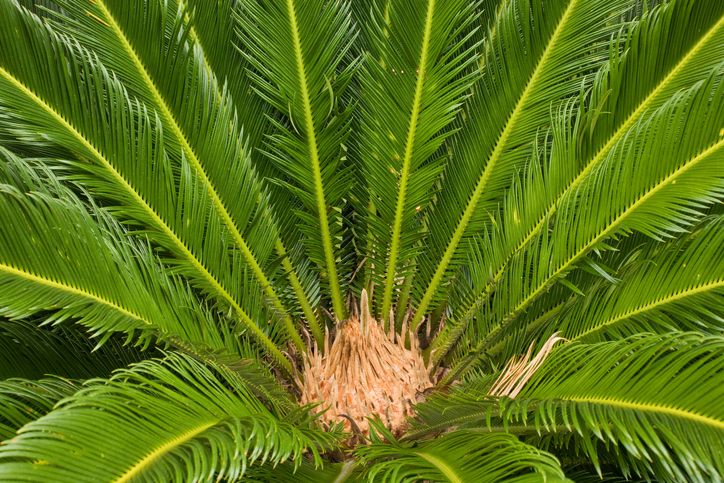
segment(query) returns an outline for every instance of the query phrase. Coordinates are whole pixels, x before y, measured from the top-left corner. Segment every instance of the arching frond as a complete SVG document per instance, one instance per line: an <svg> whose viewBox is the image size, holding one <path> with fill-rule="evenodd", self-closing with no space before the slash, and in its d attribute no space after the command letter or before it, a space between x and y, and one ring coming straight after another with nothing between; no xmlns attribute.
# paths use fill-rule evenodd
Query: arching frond
<svg viewBox="0 0 724 483"><path fill-rule="evenodd" d="M147 344L151 338L159 338L168 342L181 341L231 353L240 353L233 327L220 327L182 282L161 270L158 262L145 244L135 242L107 212L97 208L87 208L71 190L62 186L51 171L31 165L6 151L0 151L0 222L4 228L0 235L0 315L13 318L26 318L43 311L45 323L57 323L69 319L76 320L95 334L107 338L114 332L125 332L130 337L136 335Z"/></svg>
<svg viewBox="0 0 724 483"><path fill-rule="evenodd" d="M449 398L436 398L420 412L425 430L478 426L487 431L511 432L530 435L537 433L553 448L571 441L596 464L597 458L596 438L621 458L637 462L636 466L653 473L661 481L717 481L724 472L719 452L724 431L724 413L720 402L724 396L724 360L721 356L724 345L724 338L694 333L673 332L668 334L637 335L627 339L593 344L570 343L556 350L516 398L497 400L484 397L485 387L475 389L468 385L464 391ZM529 443L538 444L537 436L529 436Z"/></svg>
<svg viewBox="0 0 724 483"><path fill-rule="evenodd" d="M483 47L480 81L476 83L460 136L451 143L452 156L444 175L445 187L429 221L430 234L426 241L428 248L420 264L419 288L414 295L418 305L412 324L414 328L425 317L428 307L438 305L445 298L447 282L454 268L464 261L466 239L482 229L515 171L523 166L531 153L536 133L548 127L550 108L564 99L577 94L589 75L593 73L609 55L609 37L621 27L620 16L630 2L561 0L552 2L511 1L504 3Z"/></svg>
<svg viewBox="0 0 724 483"><path fill-rule="evenodd" d="M367 197L373 209L368 221L373 252L368 254L367 269L374 273L374 281L379 284L379 313L386 318L389 313L399 279L411 275L411 262L422 248L419 243L422 233L421 218L433 199L433 184L442 172L444 158L437 151L451 132L447 128L454 119L475 76L470 66L476 59L474 42L471 46L468 41L474 32L467 27L477 20L475 3L464 1L431 2L401 1L374 7L367 35L369 50L361 70L360 153L363 175L368 190Z"/></svg>
<svg viewBox="0 0 724 483"><path fill-rule="evenodd" d="M76 382L57 378L53 379L31 380L14 378L0 381L0 442L8 440L14 436L17 430L29 422L42 416L51 410L58 401L73 394L79 387Z"/></svg>
<svg viewBox="0 0 724 483"><path fill-rule="evenodd" d="M10 319L0 318L0 379L15 378L37 379L50 375L69 378L107 377L114 370L158 354L152 349L144 351L127 343L125 339L118 335L109 337L99 346L99 342L82 332L80 327L65 324L53 326L41 326L44 320Z"/></svg>
<svg viewBox="0 0 724 483"><path fill-rule="evenodd" d="M558 462L553 456L521 442L515 436L502 434L485 434L472 431L458 431L418 445L374 443L357 451L367 466L366 470L369 481L409 482L423 480L435 482L445 482L460 483L472 481L483 482L509 481L514 482L553 481L566 481Z"/></svg>
<svg viewBox="0 0 724 483"><path fill-rule="evenodd" d="M673 330L695 330L715 334L724 332L724 260L720 253L724 242L724 219L720 216L712 219L691 235L670 244L659 250L651 257L641 257L629 273L621 274L622 282L614 285L601 283L595 292L588 293L585 300L572 305L555 324L567 339L591 342L602 337L616 337L641 332L667 332Z"/></svg>
<svg viewBox="0 0 724 483"><path fill-rule="evenodd" d="M670 99L673 94L704 79L721 60L717 53L724 45L724 11L721 2L682 0L663 5L651 11L617 40L609 62L599 72L582 114L575 115L576 104L571 104L560 111L552 128L552 148L537 153L524 175L511 188L502 204L504 208L495 225L484 234L470 260L471 286L463 291L462 301L450 301L457 313L456 323L448 326L448 332L435 342L439 354L443 354L465 328L475 310L487 302L506 270L511 256L532 242L547 225L565 197L580 187L591 172L599 167L639 122Z"/></svg>
<svg viewBox="0 0 724 483"><path fill-rule="evenodd" d="M319 463L319 451L335 446L337 434L313 429L303 410L282 420L267 410L234 373L218 367L203 365L185 356L171 354L162 360L139 363L130 369L117 372L110 380L95 380L45 416L23 427L16 437L0 448L0 477L4 480L30 479L61 482L98 481L124 482L139 478L149 481L186 481L216 478L237 480L251 463L269 461L276 464L291 458L298 462L303 451L307 451ZM79 452L75 448L93 449Z"/></svg>
<svg viewBox="0 0 724 483"><path fill-rule="evenodd" d="M349 48L355 35L347 5L339 2L288 0L284 2L265 1L245 4L237 16L245 52L253 68L256 92L285 119L275 120L276 132L270 139L267 149L268 156L287 177L280 181L302 204L297 210L298 225L304 236L304 244L309 256L320 268L326 280L336 317L344 320L346 311L343 301L343 274L339 270L347 260L342 242L343 232L341 211L342 201L349 188L350 170L346 168L344 144L349 133L351 117L343 97L344 91L350 80L353 64L346 66Z"/></svg>
<svg viewBox="0 0 724 483"><path fill-rule="evenodd" d="M528 248L513 257L499 285L501 296L497 296L480 313L481 323L490 323L490 332L480 346L489 344L536 300L555 283L564 279L567 274L591 252L607 249L606 240L627 234L635 230L655 239L662 239L684 230L703 217L706 207L724 199L724 144L719 127L708 122L709 118L721 118L724 108L722 74L718 72L693 87L677 94L634 128L611 153L604 163L563 199L549 231L544 231L531 242Z"/></svg>
<svg viewBox="0 0 724 483"><path fill-rule="evenodd" d="M60 39L37 19L19 10L11 2L2 2L0 20L5 23L0 35L0 106L3 110L3 120L13 137L5 140L15 146L20 139L24 146L39 138L41 147L51 142L73 153L79 162L68 162L66 157L47 159L61 166L71 166L71 175L80 179L93 193L120 204L114 211L142 226L153 239L178 258L173 259L179 270L216 298L224 308L229 307L260 343L275 356L277 362L289 369L289 364L264 331L251 317L264 318L263 303L250 285L251 278L238 264L239 254L229 250L228 241L219 222L215 222L206 199L198 194L202 187L187 165L176 173L166 154L162 129L158 118L150 117L145 106L130 98L120 84L85 51ZM67 95L58 86L70 89L73 95Z"/></svg>

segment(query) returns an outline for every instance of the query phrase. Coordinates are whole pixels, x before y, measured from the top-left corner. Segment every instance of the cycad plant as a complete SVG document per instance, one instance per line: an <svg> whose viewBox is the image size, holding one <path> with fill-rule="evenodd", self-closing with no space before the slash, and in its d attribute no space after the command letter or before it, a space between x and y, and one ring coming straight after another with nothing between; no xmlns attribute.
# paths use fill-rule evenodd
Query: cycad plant
<svg viewBox="0 0 724 483"><path fill-rule="evenodd" d="M724 479L724 2L718 0L0 0L0 407L0 481L76 482L177 481L590 481L623 478L710 482Z"/></svg>

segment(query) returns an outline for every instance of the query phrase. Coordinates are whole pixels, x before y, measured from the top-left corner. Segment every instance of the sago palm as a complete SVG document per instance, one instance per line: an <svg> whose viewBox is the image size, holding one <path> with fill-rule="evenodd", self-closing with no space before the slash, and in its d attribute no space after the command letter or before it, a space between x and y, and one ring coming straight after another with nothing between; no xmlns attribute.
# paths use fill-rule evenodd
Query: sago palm
<svg viewBox="0 0 724 483"><path fill-rule="evenodd" d="M49 482L152 481L588 481L623 478L710 482L724 479L724 4L721 0L215 0L0 0L0 378L0 480Z"/></svg>

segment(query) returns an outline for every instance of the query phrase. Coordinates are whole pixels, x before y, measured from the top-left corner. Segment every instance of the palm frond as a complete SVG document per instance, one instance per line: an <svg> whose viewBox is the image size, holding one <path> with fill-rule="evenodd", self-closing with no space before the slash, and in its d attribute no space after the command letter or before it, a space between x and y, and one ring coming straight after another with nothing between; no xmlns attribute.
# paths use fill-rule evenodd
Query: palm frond
<svg viewBox="0 0 724 483"><path fill-rule="evenodd" d="M564 198L548 231L543 231L520 253L513 257L498 289L503 296L497 296L480 311L477 323L488 324L488 336L479 344L484 347L497 337L554 284L560 281L574 291L578 289L565 280L566 275L591 253L608 249L607 240L636 231L660 240L681 232L693 225L705 215L705 208L724 199L724 144L717 126L706 121L711 118L720 118L724 110L722 72L715 72L706 80L673 96L662 106L636 125L604 162L573 191Z"/></svg>
<svg viewBox="0 0 724 483"><path fill-rule="evenodd" d="M14 436L19 428L49 412L58 401L71 395L80 388L76 382L59 378L36 380L20 379L14 378L0 381L0 442L8 440Z"/></svg>
<svg viewBox="0 0 724 483"><path fill-rule="evenodd" d="M269 464L250 467L245 477L249 482L260 482L319 483L342 483L347 482L352 483L364 481L359 476L359 472L354 460L350 460L344 463L325 463L324 467L319 467L309 463L304 463L297 465L290 463L285 463L273 466Z"/></svg>
<svg viewBox="0 0 724 483"><path fill-rule="evenodd" d="M720 252L724 242L724 218L718 216L709 220L693 233L661 248L648 257L642 254L627 274L621 274L622 282L617 284L600 283L595 291L589 291L585 300L572 305L555 323L563 336L569 339L591 342L601 338L618 338L640 332L667 332L673 330L693 330L720 335L724 329L724 262Z"/></svg>
<svg viewBox="0 0 724 483"><path fill-rule="evenodd" d="M565 99L576 94L608 56L610 36L621 28L620 16L630 3L625 1L569 1L547 2L510 1L503 5L484 45L480 81L475 84L471 102L465 111L464 128L451 144L452 156L444 175L445 188L430 218L427 255L420 263L419 289L415 295L418 306L411 326L416 327L426 315L428 307L438 305L445 297L447 283L453 270L465 261L466 240L484 227L516 170L522 167L531 153L537 132L548 128L550 108Z"/></svg>
<svg viewBox="0 0 724 483"><path fill-rule="evenodd" d="M308 451L318 464L320 451L335 446L337 434L312 428L311 421L303 410L282 420L267 410L236 375L219 367L203 365L185 356L170 354L162 360L147 361L116 373L110 380L94 380L45 416L23 427L15 438L0 448L0 477L7 481L26 478L49 481L128 481L140 477L147 481L187 481L217 478L234 480L243 475L247 465L257 462L279 463L291 458L298 462L303 451ZM93 450L77 451L79 447ZM45 464L35 464L40 458Z"/></svg>
<svg viewBox="0 0 724 483"><path fill-rule="evenodd" d="M553 353L515 400L484 398L485 387L473 388L468 384L465 390L448 398L436 398L420 408L423 429L427 431L458 427L478 426L490 431L540 434L551 448L563 445L573 437L579 449L597 464L596 438L625 461L639 462L633 468L642 468L664 481L715 481L721 478L724 471L719 453L724 432L724 413L720 402L724 396L724 361L721 357L724 341L722 337L693 333L674 332L667 334L644 334L621 340L591 344L574 343L563 346ZM538 444L533 436L530 444Z"/></svg>
<svg viewBox="0 0 724 483"><path fill-rule="evenodd" d="M582 113L576 116L577 102L560 110L552 132L552 147L536 153L525 173L511 188L503 203L504 208L494 227L484 234L469 261L472 283L462 291L461 301L452 300L460 322L448 326L448 332L435 343L440 355L450 346L465 328L474 311L486 302L499 283L513 254L523 249L545 228L564 198L579 187L592 171L603 163L615 147L634 129L635 125L668 100L674 93L706 78L721 59L715 53L724 46L724 12L721 2L679 0L653 9L617 40L610 61L600 70Z"/></svg>
<svg viewBox="0 0 724 483"><path fill-rule="evenodd" d="M115 72L133 95L141 97L149 107L155 108L168 135L166 149L170 156L183 164L187 162L200 187L196 195L205 197L208 211L226 235L229 250L237 253L235 262L251 273L247 283L256 283L258 292L263 292L279 317L283 318L288 334L300 350L303 346L272 279L275 259L270 254L278 238L275 224L271 218L267 198L251 164L236 114L235 106L228 91L219 87L196 34L185 22L187 16L182 5L139 0L132 4L107 0L93 3L92 10L76 2L59 0L64 9L53 26L94 52L106 66Z"/></svg>
<svg viewBox="0 0 724 483"><path fill-rule="evenodd" d="M378 441L357 451L366 466L366 471L369 481L401 482L424 481L461 483L470 481L483 482L509 481L514 482L553 481L566 481L558 462L555 457L522 442L512 435L500 434L486 434L465 430L447 434L432 441L413 446L409 444Z"/></svg>
<svg viewBox="0 0 724 483"><path fill-rule="evenodd" d="M0 220L5 228L0 235L0 315L12 318L25 318L42 313L44 323L58 323L71 318L105 340L114 332L120 331L147 344L151 338L169 342L183 342L239 354L240 346L232 324L220 325L198 301L183 282L163 271L147 245L134 240L105 210L88 207L47 168L36 167L4 150L0 154Z"/></svg>
<svg viewBox="0 0 724 483"><path fill-rule="evenodd" d="M0 20L5 24L1 31L0 106L4 112L3 120L12 137L3 141L26 147L38 138L45 152L49 141L72 153L77 162L68 162L66 156L55 151L47 161L70 169L70 176L81 181L91 192L121 205L113 209L114 213L141 225L152 238L177 257L169 260L182 272L234 313L257 340L273 354L277 362L289 370L289 364L266 333L253 319L264 320L263 304L251 283L251 276L239 265L239 254L232 251L218 219L213 216L207 199L197 194L204 191L186 163L177 173L166 154L160 120L150 116L146 107L130 97L119 83L89 54L78 46L61 40L38 19L15 7L13 3L2 2ZM65 95L67 88L74 95Z"/></svg>
<svg viewBox="0 0 724 483"><path fill-rule="evenodd" d="M410 275L413 260L422 248L419 243L422 233L421 219L433 199L433 184L442 172L444 158L437 151L451 131L446 129L453 121L475 76L475 71L469 68L475 60L475 44L469 45L469 40L476 30L467 28L477 20L475 3L464 1L438 2L431 0L423 7L416 1L390 3L383 11L381 6L375 7L367 36L370 47L361 69L360 152L363 176L369 191L366 197L374 208L368 221L373 252L367 253L369 270L374 273L373 280L381 285L379 300L380 314L386 317L393 303L393 296L400 279Z"/></svg>
<svg viewBox="0 0 724 483"><path fill-rule="evenodd" d="M348 64L348 52L355 34L347 4L322 1L303 2L288 0L284 2L264 1L244 4L237 17L245 53L254 70L253 78L256 91L283 119L275 119L276 133L268 140L267 155L287 177L281 181L301 203L296 213L309 257L321 268L336 316L340 320L345 318L343 284L339 268L348 262L342 242L343 235L342 202L349 188L351 171L346 166L344 144L349 133L351 118L343 96L355 63Z"/></svg>

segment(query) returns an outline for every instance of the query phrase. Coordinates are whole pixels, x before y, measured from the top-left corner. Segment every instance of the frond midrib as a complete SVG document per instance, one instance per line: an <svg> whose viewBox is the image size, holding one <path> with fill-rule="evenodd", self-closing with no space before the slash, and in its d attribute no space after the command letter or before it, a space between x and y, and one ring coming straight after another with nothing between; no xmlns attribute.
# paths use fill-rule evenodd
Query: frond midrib
<svg viewBox="0 0 724 483"><path fill-rule="evenodd" d="M664 404L659 404L651 402L638 402L614 397L616 396L599 397L577 396L558 396L557 399L564 401L570 401L578 403L586 403L609 406L659 414L663 414L689 420L712 427L718 430L724 430L724 421L692 411L682 409Z"/></svg>
<svg viewBox="0 0 724 483"><path fill-rule="evenodd" d="M383 299L381 314L384 318L390 309L393 289L395 284L398 252L400 241L403 214L406 201L406 195L409 172L414 150L418 119L421 107L423 89L426 75L433 18L435 6L435 0L428 0L419 64L411 113L397 197L397 201L393 226Z"/></svg>
<svg viewBox="0 0 724 483"><path fill-rule="evenodd" d="M321 231L322 242L333 305L337 318L341 320L345 318L345 312L337 272L331 234L327 215L325 194L321 174L321 169L315 129L310 97L307 82L307 78L294 0L287 0L287 9L289 18L298 75L300 83L300 91L305 120L307 127L306 132L315 189L315 196Z"/></svg>
<svg viewBox="0 0 724 483"><path fill-rule="evenodd" d="M98 0L96 3L106 18L145 83L163 116L167 120L172 132L181 144L192 166L203 183L218 213L240 249L245 260L250 266L255 277L259 282L262 289L272 302L275 309L283 316L287 332L300 350L304 350L304 345L278 295L257 260L220 197L199 159L159 90L127 37L105 3L106 0Z"/></svg>
<svg viewBox="0 0 724 483"><path fill-rule="evenodd" d="M414 331L419 325L451 261L477 206L478 201L484 190L493 168L502 154L504 146L514 126L531 91L539 78L549 56L557 43L558 38L563 30L577 0L571 0L562 15L521 95L496 142L495 146L469 200L457 226L416 311L411 323L411 327Z"/></svg>
<svg viewBox="0 0 724 483"><path fill-rule="evenodd" d="M641 314L681 300L685 298L724 287L724 278L720 278L703 284L691 286L681 291L673 293L657 299L651 302L626 311L603 321L594 327L575 336L569 341L576 341L581 339L608 326L613 325L619 322Z"/></svg>
<svg viewBox="0 0 724 483"><path fill-rule="evenodd" d="M146 325L153 325L151 321L131 310L118 304L118 303L89 291L80 288L74 285L57 281L50 278L33 273L27 270L21 269L4 263L0 263L0 272L4 272L12 276L70 294L79 297L83 298L95 303L105 306L126 316L140 321Z"/></svg>
<svg viewBox="0 0 724 483"><path fill-rule="evenodd" d="M118 483L125 483L136 477L156 460L173 449L187 442L220 422L220 420L212 420L214 421L200 423L195 427L176 437L168 441L154 450L127 470L118 478L113 482Z"/></svg>
<svg viewBox="0 0 724 483"><path fill-rule="evenodd" d="M601 147L581 171L560 193L549 205L544 213L522 241L517 244L508 257L520 251L528 245L543 228L546 220L554 214L562 200L568 193L573 192L576 188L587 176L606 156L612 148L630 128L656 98L686 65L696 53L700 51L704 46L724 24L724 18L721 18L696 44L669 72L662 80L645 98L608 139L606 143ZM468 320L478 305L485 303L486 298L503 275L507 264L506 259L482 292L483 298L472 305L466 312L461 320Z"/></svg>
<svg viewBox="0 0 724 483"><path fill-rule="evenodd" d="M207 269L186 245L166 223L163 219L116 169L106 157L68 121L34 92L5 69L0 66L0 74L5 78L33 102L46 112L85 147L110 174L113 178L150 217L154 223L173 243L193 266L234 309L241 318L245 326L251 330L258 339L273 355L276 360L287 370L291 373L291 365L275 345L256 325L235 299Z"/></svg>
<svg viewBox="0 0 724 483"><path fill-rule="evenodd" d="M491 336L497 333L507 321L511 320L520 313L548 287L550 283L567 270L588 252L592 247L615 231L621 223L643 203L660 190L703 159L720 149L724 146L724 138L688 160L670 174L641 196L609 223L607 227L580 248L565 261L532 292L509 313L484 340L489 340Z"/></svg>
<svg viewBox="0 0 724 483"><path fill-rule="evenodd" d="M286 248L278 235L275 241L275 249L280 257L283 267L305 316L309 324L313 334L318 344L322 345L323 339L320 323L312 307L308 297L302 286L296 271L288 256ZM187 13L186 20L189 26L189 36L199 47L203 53L202 57L207 72L214 72L214 70L209 62L206 50L197 31ZM221 93L216 84L215 94L218 102L221 100ZM187 4L184 0L180 0L180 4L185 12L188 9Z"/></svg>

